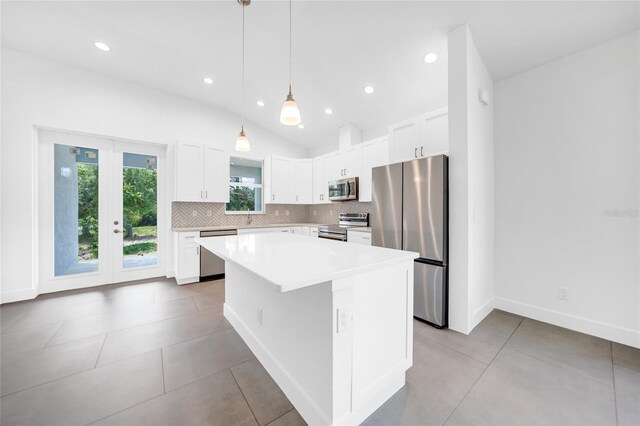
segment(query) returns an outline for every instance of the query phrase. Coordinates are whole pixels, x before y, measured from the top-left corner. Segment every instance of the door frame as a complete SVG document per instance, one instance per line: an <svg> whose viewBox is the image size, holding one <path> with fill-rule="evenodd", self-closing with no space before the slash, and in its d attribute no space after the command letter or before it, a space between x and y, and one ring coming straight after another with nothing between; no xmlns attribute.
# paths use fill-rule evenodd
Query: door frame
<svg viewBox="0 0 640 426"><path fill-rule="evenodd" d="M170 175L167 158L169 154L168 144L161 144L43 126L33 125L32 156L33 186L32 196L33 208L33 254L33 298L39 294L93 287L131 280L141 279L148 268L133 268L126 277L117 277L114 268L114 244L108 233L112 231L111 218L114 206L105 206L99 217L99 238L106 238L102 245L109 254L108 259L99 263L99 271L85 274L77 274L56 278L52 268L43 272L41 259L44 253L53 259L53 217L46 218L43 210L52 213L54 196L51 176L53 164L45 169L40 168L43 153L42 146L45 142L42 134L56 133L63 143L69 140L71 146L81 138L103 141L102 146L109 149L100 153L99 166L105 165L99 185L103 185L103 180L112 181L113 176L114 162L111 157L115 155L115 145L120 145L146 147L158 150L158 221L157 230L159 254L159 261L157 266L158 276L166 276L168 268L172 263L168 258L172 253L169 236L170 210L167 205L167 191ZM48 244L40 244L46 228L50 233ZM41 193L48 189L50 194L44 205ZM95 281L77 283L91 276L99 278ZM46 147L52 161L53 143ZM107 193L113 190L100 191L99 196L107 199ZM92 143L79 143L80 146L92 146Z"/></svg>

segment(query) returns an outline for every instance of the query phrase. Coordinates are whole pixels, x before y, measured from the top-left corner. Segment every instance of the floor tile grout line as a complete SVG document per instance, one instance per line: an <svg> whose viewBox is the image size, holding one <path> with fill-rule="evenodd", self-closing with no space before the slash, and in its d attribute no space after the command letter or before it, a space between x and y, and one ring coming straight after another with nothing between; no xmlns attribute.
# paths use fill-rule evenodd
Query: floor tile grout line
<svg viewBox="0 0 640 426"><path fill-rule="evenodd" d="M149 402L153 400L172 393L181 389L185 387L205 380L217 374L224 373L227 369L223 369L214 373L212 373L204 377L198 379L190 383L179 386L173 389L168 392L158 395L137 403L131 406L122 409L108 415L100 418L87 424L87 426L92 425L98 422L138 406L139 405ZM247 360L233 366L228 369L229 370L234 367L250 361L252 360Z"/></svg>
<svg viewBox="0 0 640 426"><path fill-rule="evenodd" d="M446 348L466 357L478 362L484 365L490 365L486 361L480 360L471 355L470 355L459 350L435 339L428 336L424 334L421 334L421 336L428 339L429 341L434 342Z"/></svg>
<svg viewBox="0 0 640 426"><path fill-rule="evenodd" d="M156 306L160 303L175 301L181 299L193 298L195 295L185 295L164 300L158 300L155 291L157 289L153 289L152 293L154 298L154 303L126 306L105 310L98 313L84 314L79 316L57 321L39 323L27 324L25 328L12 329L18 321L24 317L27 313L22 315L10 325L8 330L0 333L1 334L24 331L29 328L46 326L60 322L66 322L98 315L129 309L139 308L143 306L150 306L154 305ZM202 292L196 295L213 293L219 290L215 290ZM85 302L80 304L96 303L97 301ZM115 297L113 298L128 297L124 295ZM52 298L45 300L56 300L53 296ZM89 287L89 289L93 289L95 287ZM62 295L57 297L66 297ZM194 300L194 305L197 307Z"/></svg>
<svg viewBox="0 0 640 426"><path fill-rule="evenodd" d="M116 362L122 361L138 356L150 353L155 351L159 349L163 349L178 345L196 340L202 338L210 336L233 328L230 324L229 326L222 329L217 330L186 340L162 346L159 348L155 348L138 354L134 354L129 356L111 361L101 364L99 367L112 364ZM126 330L125 328L120 330ZM142 325L147 325L146 323ZM118 329L114 331L119 331Z"/></svg>
<svg viewBox="0 0 640 426"><path fill-rule="evenodd" d="M163 348L160 348L161 361L161 365L163 385L163 395L166 394L166 383L164 367Z"/></svg>
<svg viewBox="0 0 640 426"><path fill-rule="evenodd" d="M66 321L63 321L56 329L56 330L48 340L47 343L39 350L43 350L48 347L52 347L50 346L49 346L51 342L57 333L61 330L64 325Z"/></svg>
<svg viewBox="0 0 640 426"><path fill-rule="evenodd" d="M279 419L290 413L295 410L295 407L284 413L278 417L274 419L265 425L266 426L272 425L275 422Z"/></svg>
<svg viewBox="0 0 640 426"><path fill-rule="evenodd" d="M610 347L611 363L611 367L613 382L613 388L614 404L616 421L616 425L619 425L618 411L618 407L616 391L615 372L614 362L613 357L613 344L610 340Z"/></svg>
<svg viewBox="0 0 640 426"><path fill-rule="evenodd" d="M512 332L509 337L508 337L492 359L489 364L487 364L485 368L478 378L474 382L473 384L465 394L464 396L457 405L443 422L442 425L445 425L466 399L489 368L494 361L497 356L502 350L507 343L515 333L522 323L522 319Z"/></svg>
<svg viewBox="0 0 640 426"><path fill-rule="evenodd" d="M541 358L524 351L517 348L509 348L514 351L543 363L559 369L564 370L570 373L575 374L587 380L592 381L602 386L614 389L613 381L611 384L606 384L599 380L595 378L586 375L581 372L574 369L569 365L562 365L561 363L546 359Z"/></svg>
<svg viewBox="0 0 640 426"><path fill-rule="evenodd" d="M102 352L106 343L107 337L108 337L108 333L105 333L105 335L99 352L97 357L93 369L97 368L98 363Z"/></svg>
<svg viewBox="0 0 640 426"><path fill-rule="evenodd" d="M233 378L240 392L255 420L257 425L261 425L257 418L255 414L240 385L235 377L232 370L235 366L229 368L229 371Z"/></svg>

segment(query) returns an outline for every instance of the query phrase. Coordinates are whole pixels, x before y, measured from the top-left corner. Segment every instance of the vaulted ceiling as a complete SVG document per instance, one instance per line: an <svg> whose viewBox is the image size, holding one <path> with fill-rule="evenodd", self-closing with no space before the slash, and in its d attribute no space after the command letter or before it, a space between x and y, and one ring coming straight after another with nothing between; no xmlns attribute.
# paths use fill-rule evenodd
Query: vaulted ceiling
<svg viewBox="0 0 640 426"><path fill-rule="evenodd" d="M502 79L639 27L639 2L536 1L532 2L324 1L293 1L293 89L302 113L305 129L285 127L279 123L279 109L286 95L288 80L288 2L255 0L247 9L247 117L284 138L311 147L335 138L339 126L350 122L364 129L388 124L447 104L447 32L464 23L469 23L476 43L494 79ZM241 104L241 7L235 0L220 1L137 1L2 2L2 46L29 53L240 112ZM98 39L112 47L109 53L100 52L92 45ZM440 58L433 64L426 64L423 59L428 52L435 52ZM374 94L364 94L363 87L374 86ZM205 76L214 79L212 86L202 83ZM329 107L335 112L330 116L323 112ZM257 100L263 100L265 107L257 106Z"/></svg>

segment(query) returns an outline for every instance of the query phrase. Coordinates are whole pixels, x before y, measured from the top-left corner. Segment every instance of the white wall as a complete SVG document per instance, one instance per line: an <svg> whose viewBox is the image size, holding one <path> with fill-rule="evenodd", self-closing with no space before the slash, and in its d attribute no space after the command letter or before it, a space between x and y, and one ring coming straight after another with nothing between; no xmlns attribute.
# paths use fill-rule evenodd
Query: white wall
<svg viewBox="0 0 640 426"><path fill-rule="evenodd" d="M41 126L169 145L169 164L171 164L172 146L179 140L211 143L232 151L240 123L238 116L226 110L36 57L2 48L1 89L2 128L1 203L2 300L25 296L32 292L35 265L33 261L34 231L32 224L33 208L32 198L34 181L31 157L34 153L33 138L33 126ZM260 158L273 154L295 157L308 156L307 149L284 140L251 123L247 123L245 127L253 148L250 156Z"/></svg>
<svg viewBox="0 0 640 426"><path fill-rule="evenodd" d="M496 303L498 307L544 321L631 345L640 347L640 216L640 176L639 41L640 33L636 31L496 83L496 142L495 147L496 193ZM569 288L569 301L558 300L558 286ZM617 210L622 216L606 215Z"/></svg>
<svg viewBox="0 0 640 426"><path fill-rule="evenodd" d="M493 109L493 82L474 44L472 34L466 24L449 33L448 41L449 97L449 152L450 156L449 171L450 186L449 215L450 220L449 229L449 318L450 328L463 333L468 333L493 309L494 295L494 238ZM488 106L479 103L478 92L481 88L485 90L490 100Z"/></svg>

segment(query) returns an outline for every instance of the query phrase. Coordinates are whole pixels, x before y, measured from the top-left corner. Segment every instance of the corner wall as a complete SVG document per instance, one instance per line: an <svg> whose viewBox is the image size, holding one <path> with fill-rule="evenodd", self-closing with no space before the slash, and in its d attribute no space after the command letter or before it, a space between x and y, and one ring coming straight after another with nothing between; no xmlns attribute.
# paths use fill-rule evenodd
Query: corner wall
<svg viewBox="0 0 640 426"><path fill-rule="evenodd" d="M496 136L495 155L496 177L496 241L496 304L498 308L640 348L640 101L639 32L635 31L496 83ZM567 288L569 300L559 300L558 288Z"/></svg>
<svg viewBox="0 0 640 426"><path fill-rule="evenodd" d="M450 184L449 217L450 250L449 273L449 328L467 334L493 309L494 297L494 235L493 82L474 44L472 34L466 24L449 33L448 42L449 77L448 81L449 103L449 139L450 149L449 174ZM481 88L486 94L488 105L482 104L478 98Z"/></svg>

